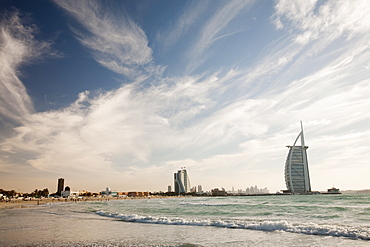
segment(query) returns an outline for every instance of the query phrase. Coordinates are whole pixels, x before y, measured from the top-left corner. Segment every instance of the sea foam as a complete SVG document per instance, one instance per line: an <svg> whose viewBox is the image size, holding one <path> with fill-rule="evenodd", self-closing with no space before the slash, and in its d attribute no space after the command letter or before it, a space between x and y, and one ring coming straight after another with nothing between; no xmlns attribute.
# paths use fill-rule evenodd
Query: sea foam
<svg viewBox="0 0 370 247"><path fill-rule="evenodd" d="M370 240L370 229L358 227L359 228L334 225L320 225L312 223L300 224L294 224L284 220L274 221L260 221L262 222L252 221L224 220L220 219L215 220L205 219L188 219L176 217L173 218L169 217L163 217L143 216L135 214L125 214L111 213L103 211L98 211L97 214L101 216L112 217L123 221L130 222L153 224L178 225L201 226L208 226L228 228L244 229L266 231L281 231L293 233L313 235L317 235L339 237L344 237L353 239Z"/></svg>

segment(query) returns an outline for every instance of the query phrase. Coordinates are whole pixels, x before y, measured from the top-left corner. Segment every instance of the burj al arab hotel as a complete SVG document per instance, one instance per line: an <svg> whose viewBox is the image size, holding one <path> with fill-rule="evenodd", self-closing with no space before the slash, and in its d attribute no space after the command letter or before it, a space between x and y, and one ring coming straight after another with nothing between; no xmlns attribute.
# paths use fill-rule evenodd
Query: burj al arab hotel
<svg viewBox="0 0 370 247"><path fill-rule="evenodd" d="M294 142L293 146L287 146L289 150L285 165L285 179L287 191L293 194L306 194L311 192L310 180L308 167L307 154L306 150L308 149L308 146L305 146L303 128L301 121L301 131ZM301 141L301 145L296 145L299 137Z"/></svg>

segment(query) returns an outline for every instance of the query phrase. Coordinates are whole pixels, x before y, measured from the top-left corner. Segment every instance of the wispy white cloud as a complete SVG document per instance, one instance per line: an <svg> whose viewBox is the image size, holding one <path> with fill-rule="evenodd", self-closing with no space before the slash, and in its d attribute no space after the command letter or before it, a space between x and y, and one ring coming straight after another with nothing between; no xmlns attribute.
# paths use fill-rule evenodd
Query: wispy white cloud
<svg viewBox="0 0 370 247"><path fill-rule="evenodd" d="M38 169L57 170L75 167L79 169L96 169L96 167L110 167L112 163L123 162L120 166L126 167L139 162L146 162L153 149L169 148L180 139L175 136L176 130L200 112L194 111L194 107L208 104L207 91L207 82L195 84L196 80L188 77L179 83L173 83L173 79L166 84L164 80L161 85L138 91L137 84L127 85L117 90L102 94L96 98L89 98L88 92L81 93L78 100L69 107L61 110L33 114L27 117L27 123L15 129L17 133L15 137L7 140L3 145L3 150L10 152L28 151L36 153L35 157L28 162Z"/></svg>
<svg viewBox="0 0 370 247"><path fill-rule="evenodd" d="M332 61L332 68L328 65L327 69L333 70L335 65L338 70L342 70L342 61L347 62L353 65L351 70L355 70L358 66L351 63L351 59L355 56L361 56L361 60L356 58L359 66L364 67L366 63L361 55L368 49L369 43L368 44L370 26L367 18L365 17L370 5L366 4L361 1L357 3L346 1L330 1L322 2L312 1L296 2L286 1L277 1L275 8L274 21L278 21L283 26L275 26L278 28L285 26L286 33L278 39L271 42L263 52L263 56L256 61L254 66L246 69L240 73L244 75L244 83L248 88L250 93L260 93L267 89L275 88L280 91L290 82L317 71L321 69L320 65L325 65ZM321 70L325 74L327 70ZM302 42L304 37L308 38ZM309 36L306 32L311 33Z"/></svg>
<svg viewBox="0 0 370 247"><path fill-rule="evenodd" d="M328 1L321 3L316 0L308 1L296 1L294 2L282 0L276 4L276 12L274 20L278 23L276 27L281 28L283 24L290 28L294 28L300 31L295 38L296 42L303 44L306 44L311 41L319 38L321 39L324 34L328 40L331 41L344 35L350 38L358 34L362 34L370 29L370 21L366 17L366 13L369 8L369 1L348 1L344 0L340 1Z"/></svg>
<svg viewBox="0 0 370 247"><path fill-rule="evenodd" d="M204 63L208 56L205 52L211 47L214 42L222 37L227 37L231 33L235 33L235 31L226 30L228 26L235 18L252 6L255 1L227 1L222 7L218 8L216 12L207 20L200 30L199 35L194 44L188 56L190 61L187 70L192 71L200 65Z"/></svg>
<svg viewBox="0 0 370 247"><path fill-rule="evenodd" d="M20 66L38 59L43 55L54 55L50 48L50 43L34 40L34 34L38 31L35 26L31 24L29 18L25 16L21 16L19 12L15 11L16 12L3 12L3 15L0 21L0 121L3 121L3 127L7 121L11 121L15 124L19 124L23 122L23 117L29 115L34 111L32 102L23 83L19 80L20 72Z"/></svg>
<svg viewBox="0 0 370 247"><path fill-rule="evenodd" d="M179 18L176 23L175 23L167 30L165 30L158 34L157 37L158 42L167 50L177 43L180 39L180 38L185 36L194 26L198 24L201 18L209 9L211 1L193 1L189 5L185 7L183 12Z"/></svg>
<svg viewBox="0 0 370 247"><path fill-rule="evenodd" d="M127 76L134 77L138 76L139 69L149 65L152 61L152 51L148 44L147 38L143 30L128 16L124 13L114 14L112 10L108 11L99 1L54 1L61 7L78 21L86 30L82 31L76 27L71 28L77 36L81 43L92 50L95 59L103 66L117 73Z"/></svg>

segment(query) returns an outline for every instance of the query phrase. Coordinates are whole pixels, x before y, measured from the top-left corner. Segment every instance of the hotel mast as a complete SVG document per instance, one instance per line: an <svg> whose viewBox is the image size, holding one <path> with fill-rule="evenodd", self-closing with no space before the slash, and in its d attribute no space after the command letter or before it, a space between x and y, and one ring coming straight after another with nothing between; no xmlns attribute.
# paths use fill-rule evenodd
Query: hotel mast
<svg viewBox="0 0 370 247"><path fill-rule="evenodd" d="M285 169L285 180L288 192L295 194L302 194L311 192L311 188L309 174L307 156L306 150L308 149L308 146L305 146L304 139L303 127L301 121L301 131L294 142L293 146L287 146L289 149L288 155L286 160ZM297 146L296 144L299 138L301 139L301 145Z"/></svg>

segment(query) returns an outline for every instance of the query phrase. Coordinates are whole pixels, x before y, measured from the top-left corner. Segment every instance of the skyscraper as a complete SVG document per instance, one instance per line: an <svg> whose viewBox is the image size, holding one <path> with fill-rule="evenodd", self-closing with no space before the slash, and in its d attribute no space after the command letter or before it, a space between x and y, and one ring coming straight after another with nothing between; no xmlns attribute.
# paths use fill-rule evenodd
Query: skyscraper
<svg viewBox="0 0 370 247"><path fill-rule="evenodd" d="M64 187L64 180L63 178L59 178L58 181L57 192L56 194L60 196L62 191L63 191Z"/></svg>
<svg viewBox="0 0 370 247"><path fill-rule="evenodd" d="M304 139L303 127L301 121L301 131L294 142L293 146L287 146L289 149L288 155L286 160L285 169L285 179L287 190L293 194L307 193L311 192L311 188L309 174L307 156L306 150L308 149L308 146L305 146ZM301 145L297 146L296 144L299 138L301 139Z"/></svg>
<svg viewBox="0 0 370 247"><path fill-rule="evenodd" d="M202 185L198 185L198 193L202 193L203 192Z"/></svg>
<svg viewBox="0 0 370 247"><path fill-rule="evenodd" d="M174 180L175 194L181 194L190 192L190 181L186 170L185 167L183 167L176 173L174 173Z"/></svg>

